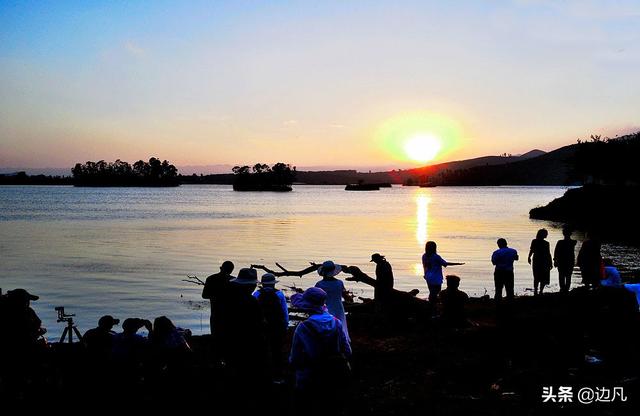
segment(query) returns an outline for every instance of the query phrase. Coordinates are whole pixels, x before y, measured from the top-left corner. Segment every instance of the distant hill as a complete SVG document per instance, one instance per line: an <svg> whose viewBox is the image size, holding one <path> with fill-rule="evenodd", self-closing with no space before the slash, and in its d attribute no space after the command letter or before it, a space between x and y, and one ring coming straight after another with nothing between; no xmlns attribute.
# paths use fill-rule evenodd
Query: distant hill
<svg viewBox="0 0 640 416"><path fill-rule="evenodd" d="M578 145L569 145L547 153L535 150L521 156L519 160L503 164L486 165L454 170L450 169L439 173L433 180L440 185L565 185L575 184L578 182L574 174L574 161Z"/></svg>
<svg viewBox="0 0 640 416"><path fill-rule="evenodd" d="M536 149L519 156L487 156L470 159L447 162L418 168L366 173L348 169L342 170L308 171L297 171L297 179L295 183L317 185L343 185L360 182L369 183L384 183L403 184L409 181L423 181L427 178L434 178L446 172L457 171L481 167L499 166L536 158L545 155L544 151ZM181 181L187 183L232 184L232 174L215 174L213 175L201 175L181 176Z"/></svg>

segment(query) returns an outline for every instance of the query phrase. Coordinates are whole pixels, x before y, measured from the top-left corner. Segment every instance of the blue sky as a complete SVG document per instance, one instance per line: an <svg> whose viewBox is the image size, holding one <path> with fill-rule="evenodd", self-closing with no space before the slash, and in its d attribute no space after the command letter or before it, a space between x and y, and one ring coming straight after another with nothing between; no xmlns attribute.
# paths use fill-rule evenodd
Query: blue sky
<svg viewBox="0 0 640 416"><path fill-rule="evenodd" d="M412 166L410 159L391 152L376 139L380 126L405 114L437 114L459 124L460 145L439 159L458 159L488 154L525 152L533 148L549 150L595 133L614 135L640 128L640 2L545 1L365 2L163 2L0 2L0 166L69 166L78 161L121 158L128 161L156 155L182 165L228 164L285 161L304 166ZM427 133L432 126L424 125L416 134Z"/></svg>

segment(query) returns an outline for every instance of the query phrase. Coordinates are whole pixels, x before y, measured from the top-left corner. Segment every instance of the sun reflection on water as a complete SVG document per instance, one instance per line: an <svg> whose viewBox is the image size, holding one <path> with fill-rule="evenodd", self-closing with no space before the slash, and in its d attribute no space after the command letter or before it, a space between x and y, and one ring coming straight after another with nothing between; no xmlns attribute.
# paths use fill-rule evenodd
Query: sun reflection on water
<svg viewBox="0 0 640 416"><path fill-rule="evenodd" d="M425 245L427 241L428 231L428 219L429 205L431 201L430 197L425 195L420 195L416 197L417 212L416 217L416 237L417 241L421 247Z"/></svg>
<svg viewBox="0 0 640 416"><path fill-rule="evenodd" d="M429 205L431 201L430 197L426 195L418 195L416 198L416 239L421 249L427 243L428 236ZM423 276L423 271L422 264L416 263L414 266L414 272L416 276Z"/></svg>

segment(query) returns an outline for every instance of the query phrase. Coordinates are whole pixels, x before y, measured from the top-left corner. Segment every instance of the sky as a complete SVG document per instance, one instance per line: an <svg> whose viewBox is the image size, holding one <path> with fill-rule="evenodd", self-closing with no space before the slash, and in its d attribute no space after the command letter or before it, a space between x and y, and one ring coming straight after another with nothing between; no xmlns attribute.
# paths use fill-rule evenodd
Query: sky
<svg viewBox="0 0 640 416"><path fill-rule="evenodd" d="M536 148L549 151L593 134L613 136L640 129L640 1L321 1L234 1L38 2L0 0L0 167L66 167L89 160L139 160L155 156L181 166L205 166L284 162L303 167L403 168L425 165L404 152L406 142L422 134L437 137L443 144L433 163L501 153L520 154Z"/></svg>

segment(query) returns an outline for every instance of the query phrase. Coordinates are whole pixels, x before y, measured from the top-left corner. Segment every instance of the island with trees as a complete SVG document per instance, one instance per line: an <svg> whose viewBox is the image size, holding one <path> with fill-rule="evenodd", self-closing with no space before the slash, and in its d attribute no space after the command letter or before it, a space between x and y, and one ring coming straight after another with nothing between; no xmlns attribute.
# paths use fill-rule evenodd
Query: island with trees
<svg viewBox="0 0 640 416"><path fill-rule="evenodd" d="M106 187L172 187L180 185L177 168L166 160L162 161L152 156L148 162L140 160L136 162L132 165L119 159L113 162L108 163L103 160L96 162L89 161L83 164L78 163L72 168L73 182L73 186Z"/></svg>
<svg viewBox="0 0 640 416"><path fill-rule="evenodd" d="M232 169L233 173L233 187L234 191L258 191L287 192L292 191L292 184L295 180L296 176L296 166L292 167L288 164L279 162L271 166L265 164L257 163L252 167L246 166L236 166Z"/></svg>

